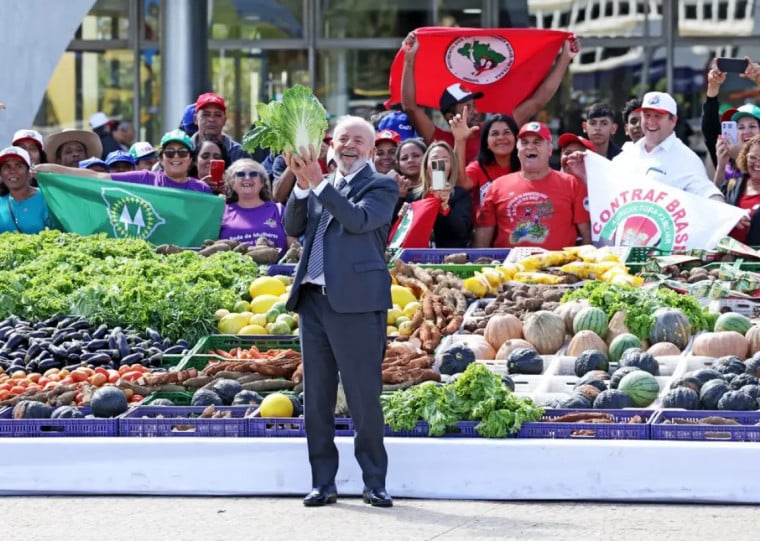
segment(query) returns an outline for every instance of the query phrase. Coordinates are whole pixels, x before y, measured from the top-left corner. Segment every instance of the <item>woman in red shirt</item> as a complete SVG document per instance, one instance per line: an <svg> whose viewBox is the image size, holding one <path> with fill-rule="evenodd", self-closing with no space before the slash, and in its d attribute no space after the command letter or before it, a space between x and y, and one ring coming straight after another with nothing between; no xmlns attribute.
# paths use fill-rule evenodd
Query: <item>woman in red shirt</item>
<svg viewBox="0 0 760 541"><path fill-rule="evenodd" d="M747 141L742 147L736 160L737 167L743 174L730 190L727 182L723 187L726 198L726 202L740 208L749 210L751 218L749 228L744 220L735 228L731 231L730 236L741 242L754 246L760 245L760 218L756 219L755 211L760 205L760 135L756 135Z"/></svg>
<svg viewBox="0 0 760 541"><path fill-rule="evenodd" d="M502 114L496 114L490 116L482 125L480 137L480 149L476 160L471 161L466 167L466 178L460 181L459 186L469 190L473 204L473 219L475 219L490 186L496 178L520 170L520 163L517 156L516 139L518 127L514 119L510 116Z"/></svg>

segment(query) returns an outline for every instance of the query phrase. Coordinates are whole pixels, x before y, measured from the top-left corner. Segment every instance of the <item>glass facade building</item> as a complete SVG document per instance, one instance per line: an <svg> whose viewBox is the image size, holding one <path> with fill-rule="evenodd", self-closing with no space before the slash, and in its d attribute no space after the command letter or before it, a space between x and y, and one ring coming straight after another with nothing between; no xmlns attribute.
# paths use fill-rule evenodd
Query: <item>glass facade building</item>
<svg viewBox="0 0 760 541"><path fill-rule="evenodd" d="M405 34L421 26L501 27L532 27L562 29L574 32L582 38L583 50L573 63L566 81L546 110L546 118L566 125L573 123L573 115L594 100L605 100L619 110L628 98L654 88L676 93L687 118L699 117L706 70L713 56L760 56L755 44L759 35L757 2L749 0L386 0L208 0L197 5L207 11L208 29L185 29L207 42L199 47L208 57L199 59L197 66L208 67L207 87L223 96L228 102L228 132L238 140L254 120L255 104L276 98L283 89L297 82L311 86L332 114L356 113L365 115L388 96L389 68ZM162 3L174 0L97 0L75 33L50 80L33 125L44 132L85 125L87 117L97 111L136 121L140 139L156 141L164 125L161 112L162 63L172 60L172 51L161 51ZM737 104L756 98L756 91L742 79L733 76L725 85L721 101Z"/></svg>

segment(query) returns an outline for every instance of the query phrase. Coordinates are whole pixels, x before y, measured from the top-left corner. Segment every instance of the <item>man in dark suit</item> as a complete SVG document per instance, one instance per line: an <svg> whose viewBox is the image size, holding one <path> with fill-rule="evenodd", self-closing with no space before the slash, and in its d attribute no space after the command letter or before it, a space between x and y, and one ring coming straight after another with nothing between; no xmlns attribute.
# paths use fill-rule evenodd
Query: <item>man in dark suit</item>
<svg viewBox="0 0 760 541"><path fill-rule="evenodd" d="M338 453L334 441L334 415L339 372L355 428L355 456L362 470L364 484L363 499L374 506L391 507L393 502L385 489L387 457L383 442L384 422L380 400L382 385L381 365L386 345L387 309L391 307L390 278L384 256L394 206L398 198L398 186L392 179L374 172L370 166L375 137L374 127L362 118L349 116L339 120L333 134L333 146L338 169L334 174L322 176L316 149L300 149L300 155L287 155L288 166L296 177L296 183L286 205L283 221L287 234L296 237L305 235L304 250L287 303L288 309L298 311L304 371L305 422L313 489L304 500L305 506L320 506L337 501L335 478L338 468Z"/></svg>

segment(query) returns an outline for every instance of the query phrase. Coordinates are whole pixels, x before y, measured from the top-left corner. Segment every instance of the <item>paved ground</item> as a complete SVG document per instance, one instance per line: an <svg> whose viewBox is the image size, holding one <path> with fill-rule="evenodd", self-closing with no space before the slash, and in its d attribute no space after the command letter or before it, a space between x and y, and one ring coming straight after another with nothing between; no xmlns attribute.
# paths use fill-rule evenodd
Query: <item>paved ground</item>
<svg viewBox="0 0 760 541"><path fill-rule="evenodd" d="M481 501L397 500L393 509L376 509L365 505L357 498L343 498L337 505L306 509L297 498L52 497L2 498L1 540L6 541L88 540L177 541L234 541L294 539L303 540L446 540L600 540L628 541L727 539L738 541L758 539L756 506L730 506L574 503L518 503Z"/></svg>

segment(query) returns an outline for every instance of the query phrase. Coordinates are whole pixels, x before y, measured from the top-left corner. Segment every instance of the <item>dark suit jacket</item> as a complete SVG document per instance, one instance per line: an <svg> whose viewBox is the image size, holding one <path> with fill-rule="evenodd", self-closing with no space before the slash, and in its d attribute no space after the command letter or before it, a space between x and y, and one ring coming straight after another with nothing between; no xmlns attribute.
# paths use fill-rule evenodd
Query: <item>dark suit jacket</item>
<svg viewBox="0 0 760 541"><path fill-rule="evenodd" d="M390 277L385 259L385 248L395 204L398 198L398 185L391 178L373 172L369 166L365 166L340 193L333 185L334 175L326 177L329 183L317 197L313 192L306 198L298 200L292 192L286 205L283 221L285 230L289 236L298 237L305 234L303 256L298 266L287 304L288 310L296 310L300 286L306 272L311 247L323 207L331 213L324 239L324 268L328 302L335 311L341 313L354 313L386 310L392 306L390 292Z"/></svg>

